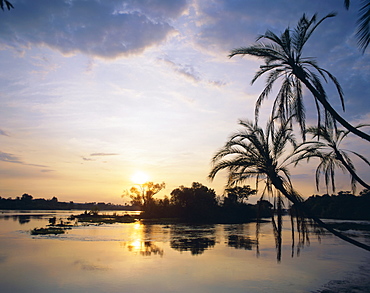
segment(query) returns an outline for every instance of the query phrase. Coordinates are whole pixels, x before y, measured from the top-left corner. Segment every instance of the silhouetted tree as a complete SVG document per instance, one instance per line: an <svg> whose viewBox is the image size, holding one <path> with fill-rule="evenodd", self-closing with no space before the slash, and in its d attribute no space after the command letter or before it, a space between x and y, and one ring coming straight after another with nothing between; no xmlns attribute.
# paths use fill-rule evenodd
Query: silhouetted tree
<svg viewBox="0 0 370 293"><path fill-rule="evenodd" d="M336 194L330 195L326 194L322 196L314 195L308 198L304 203L312 212L319 217L326 218L348 220L370 220L370 197L365 195L369 193L365 191L360 192L360 196L356 196L348 191L341 191Z"/></svg>
<svg viewBox="0 0 370 293"><path fill-rule="evenodd" d="M295 151L297 155L295 160L296 164L300 161L307 159L307 161L311 158L315 157L320 159L320 163L316 170L316 186L319 191L319 183L320 175L324 175L327 192L330 182L332 187L333 192L335 192L335 168L339 168L348 171L351 176L352 191L355 192L356 186L356 182L360 183L363 187L370 189L370 186L357 175L355 167L350 158L345 150L340 149L340 144L345 137L350 133L347 131L331 128L317 127L309 127L306 132L319 140L304 142L297 147ZM358 153L353 151L347 150L361 159L369 166L370 162L365 157ZM356 127L361 127L361 125Z"/></svg>
<svg viewBox="0 0 370 293"><path fill-rule="evenodd" d="M213 220L218 217L216 214L218 206L217 204L215 191L197 182L193 182L191 188L187 187L181 186L171 192L170 202L174 206L180 217L186 219L190 221L208 221Z"/></svg>
<svg viewBox="0 0 370 293"><path fill-rule="evenodd" d="M25 193L25 194L22 195L21 200L27 202L28 202L32 201L33 197L34 196Z"/></svg>
<svg viewBox="0 0 370 293"><path fill-rule="evenodd" d="M139 207L143 209L147 216L153 213L153 209L155 205L154 195L161 191L161 190L165 188L165 184L164 182L160 183L147 182L143 184L142 183L139 187L133 186L130 190L125 192L126 193L122 196L129 195L131 199L131 204Z"/></svg>
<svg viewBox="0 0 370 293"><path fill-rule="evenodd" d="M357 22L357 27L356 34L358 46L361 50L363 54L364 53L368 46L370 41L370 1L368 0L362 0L361 2L361 6L359 10L359 16ZM349 9L350 4L350 0L345 0L344 3L347 10Z"/></svg>
<svg viewBox="0 0 370 293"><path fill-rule="evenodd" d="M264 39L270 41L266 43L260 42L248 47L243 47L232 50L229 56L230 58L236 55L248 55L255 56L264 60L265 64L260 66L260 70L257 72L252 80L252 84L262 75L267 74L266 85L259 97L256 103L256 120L257 122L260 107L262 103L271 91L275 82L282 77L281 86L273 105L272 116L276 116L283 122L290 118L293 114L299 124L303 135L305 127L305 111L303 101L302 84L304 84L312 94L317 108L318 122L318 126L321 126L321 106L325 111L325 118L324 123L325 127L334 127L336 120L351 132L370 142L370 136L352 125L337 113L328 101L326 92L322 84L322 78L325 82L329 78L334 84L338 92L344 111L344 101L342 88L336 78L328 71L318 66L313 57L302 57L304 46L317 27L326 19L336 15L332 12L316 22L316 13L310 20L304 14L293 31L288 28L279 36L269 30L264 34L260 36L257 41Z"/></svg>
<svg viewBox="0 0 370 293"><path fill-rule="evenodd" d="M3 11L4 9L4 4L9 11L10 9L15 7L7 0L0 0L0 7Z"/></svg>
<svg viewBox="0 0 370 293"><path fill-rule="evenodd" d="M242 203L246 200L248 200L249 196L252 195L256 194L256 190L250 188L250 185L244 185L243 187L237 186L225 189L227 195L225 199L226 201L230 201L231 203L235 203L239 202Z"/></svg>
<svg viewBox="0 0 370 293"><path fill-rule="evenodd" d="M282 206L282 196L284 196L296 206L299 210L304 212L306 216L312 219L320 226L326 229L342 239L357 246L370 251L370 246L359 242L342 234L323 222L316 216L302 203L302 199L298 193L294 190L291 182L289 172L287 168L289 155L284 159L283 154L289 142L296 144L292 133L292 129L289 127L290 121L281 124L275 128L273 119L266 125L266 131L264 131L257 125L249 121L240 121L240 124L246 128L246 129L233 134L223 147L215 155L212 160L214 165L209 175L210 179L214 179L217 173L222 170L228 170L228 186L233 186L246 180L255 177L257 181L264 180L266 191L275 197L275 207L278 212L277 217L277 221L272 217L276 239L279 261L281 250L281 234L282 220L281 216ZM299 214L297 218L297 224L301 232L305 233L306 229L304 220ZM277 192L273 192L274 187Z"/></svg>

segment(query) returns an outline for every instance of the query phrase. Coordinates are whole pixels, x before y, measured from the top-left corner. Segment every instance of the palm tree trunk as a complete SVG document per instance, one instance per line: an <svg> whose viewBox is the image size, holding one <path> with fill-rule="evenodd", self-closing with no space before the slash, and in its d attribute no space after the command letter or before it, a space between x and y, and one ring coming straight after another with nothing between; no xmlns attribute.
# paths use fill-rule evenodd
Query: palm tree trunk
<svg viewBox="0 0 370 293"><path fill-rule="evenodd" d="M357 241L342 234L342 233L335 230L331 227L325 223L321 221L318 217L314 216L304 204L304 203L300 201L295 197L290 194L285 188L282 181L281 180L278 176L274 176L270 177L271 180L273 185L288 199L297 206L297 208L301 209L306 215L308 217L315 221L319 226L327 230L336 236L347 242L364 249L368 251L370 251L370 246L367 245L363 243Z"/></svg>
<svg viewBox="0 0 370 293"><path fill-rule="evenodd" d="M297 69L294 73L306 86L311 92L314 96L323 106L332 116L336 121L337 121L344 127L351 132L364 139L370 142L370 135L367 134L361 131L357 128L353 126L336 112L336 111L330 104L323 95L321 95L313 85L305 78L304 73L296 72L301 70Z"/></svg>
<svg viewBox="0 0 370 293"><path fill-rule="evenodd" d="M356 181L362 185L364 187L369 190L370 190L370 185L369 185L361 179L347 163L344 159L342 155L337 151L335 151L337 158L342 162L345 167Z"/></svg>

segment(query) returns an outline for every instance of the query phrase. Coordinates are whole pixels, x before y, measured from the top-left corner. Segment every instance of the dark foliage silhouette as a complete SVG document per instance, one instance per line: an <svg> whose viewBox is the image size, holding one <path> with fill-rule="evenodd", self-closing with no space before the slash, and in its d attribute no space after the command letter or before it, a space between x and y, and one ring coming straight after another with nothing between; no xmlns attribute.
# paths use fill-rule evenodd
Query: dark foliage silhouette
<svg viewBox="0 0 370 293"><path fill-rule="evenodd" d="M282 79L281 86L273 105L272 112L272 116L276 116L283 122L293 116L300 126L303 136L305 128L305 110L303 100L303 86L304 84L314 97L317 110L318 122L318 126L322 125L321 111L324 110L324 127L335 127L336 121L351 132L370 142L370 136L352 125L340 115L331 105L328 100L327 94L323 86L323 82L329 80L333 82L336 88L344 111L344 100L342 88L336 78L328 71L318 66L314 58L310 57L304 57L303 52L304 46L318 26L326 19L335 16L334 12L317 21L317 16L315 15L309 18L304 14L293 31L288 28L279 36L269 30L264 34L260 36L256 41L265 40L268 42L258 42L252 46L239 48L232 50L229 56L230 58L236 55L249 55L257 57L264 60L265 64L260 66L260 70L255 75L252 81L252 85L262 75L267 75L266 84L256 103L256 120L257 122L260 107L262 103L270 94L274 84L277 80Z"/></svg>
<svg viewBox="0 0 370 293"><path fill-rule="evenodd" d="M344 171L348 171L351 176L351 181L352 191L355 192L357 182L361 184L364 188L370 189L370 186L358 176L354 165L348 153L351 153L359 158L369 166L370 162L362 155L353 151L341 149L340 144L350 132L333 128L315 127L309 127L306 132L312 135L312 137L318 141L309 141L301 143L295 150L296 157L294 161L297 165L302 160L306 160L308 161L312 158L320 158L320 163L316 170L316 184L317 190L319 190L320 176L323 175L325 179L325 183L328 191L329 185L331 184L333 192L335 192L335 169L338 168ZM356 127L358 128L365 125L361 125Z"/></svg>
<svg viewBox="0 0 370 293"><path fill-rule="evenodd" d="M295 145L295 142L289 120L277 126L274 125L274 118L267 124L265 132L257 125L249 121L240 121L240 124L246 128L233 134L223 147L217 152L213 158L214 165L209 175L210 179L214 179L217 173L222 170L228 171L228 186L233 186L239 183L244 183L247 179L254 178L258 181L263 181L265 185L265 191L275 198L274 205L277 214L277 218L272 217L273 225L277 248L277 257L280 261L281 245L281 239L283 196L295 205L296 215L295 213L298 230L304 236L299 238L304 240L307 230L305 224L304 216L310 218L317 223L320 227L324 228L340 238L357 246L370 251L370 246L359 242L342 234L326 224L309 210L303 203L301 196L295 191L290 180L290 175L288 169L290 155L284 157L283 155L289 142Z"/></svg>

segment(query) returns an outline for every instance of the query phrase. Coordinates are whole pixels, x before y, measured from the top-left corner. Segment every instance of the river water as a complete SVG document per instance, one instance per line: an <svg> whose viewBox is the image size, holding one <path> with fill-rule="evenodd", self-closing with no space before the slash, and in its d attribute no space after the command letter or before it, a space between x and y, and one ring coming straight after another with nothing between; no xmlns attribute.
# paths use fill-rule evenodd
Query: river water
<svg viewBox="0 0 370 293"><path fill-rule="evenodd" d="M98 292L152 292L213 292L231 293L239 292L370 292L370 253L345 242L329 234L322 234L319 239L314 234L310 236L310 244L292 255L292 242L289 218L284 218L283 241L281 262L277 261L276 248L271 223L262 223L257 250L256 223L240 224L194 225L180 224L156 224L146 225L138 223L77 226L61 235L32 236L29 231L36 227L45 227L50 217L55 216L64 220L73 212L57 211L33 211L28 213L16 211L0 211L0 291L4 293L25 292L87 292L91 293ZM355 238L370 244L369 231L348 231Z"/></svg>

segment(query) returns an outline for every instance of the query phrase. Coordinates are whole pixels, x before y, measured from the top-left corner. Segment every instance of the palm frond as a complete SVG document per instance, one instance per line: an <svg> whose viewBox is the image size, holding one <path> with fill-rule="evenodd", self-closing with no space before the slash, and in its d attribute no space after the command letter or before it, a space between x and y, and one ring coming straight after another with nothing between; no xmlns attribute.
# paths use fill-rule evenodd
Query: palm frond
<svg viewBox="0 0 370 293"><path fill-rule="evenodd" d="M363 53L364 53L368 46L370 41L370 2L368 1L362 1L362 5L359 11L359 18L357 22L357 27L356 36L358 40L358 45L362 52Z"/></svg>
<svg viewBox="0 0 370 293"><path fill-rule="evenodd" d="M348 10L350 5L350 0L345 0L344 3L345 8Z"/></svg>

